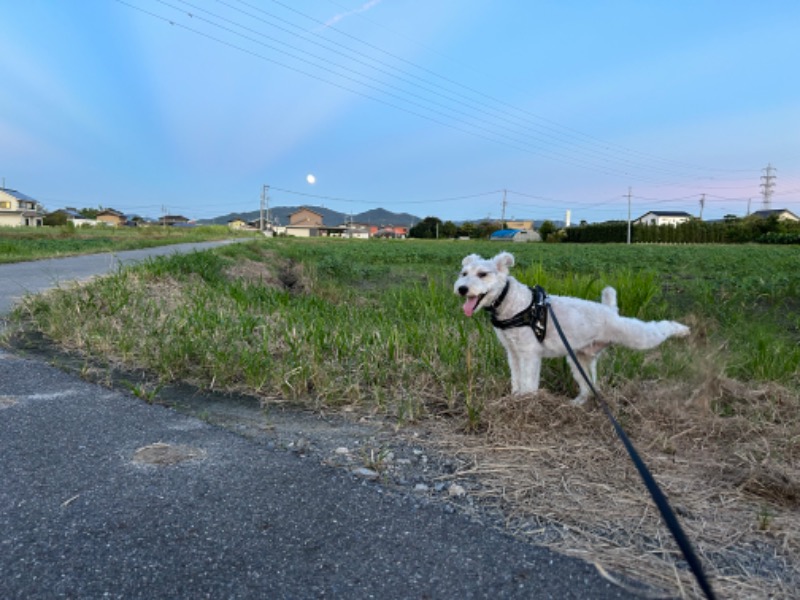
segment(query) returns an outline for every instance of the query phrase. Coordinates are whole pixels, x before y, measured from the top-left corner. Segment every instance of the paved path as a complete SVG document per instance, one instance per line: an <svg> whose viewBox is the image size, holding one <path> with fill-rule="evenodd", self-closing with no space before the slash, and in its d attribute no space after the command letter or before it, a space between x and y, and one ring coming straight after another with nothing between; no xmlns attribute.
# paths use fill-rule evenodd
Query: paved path
<svg viewBox="0 0 800 600"><path fill-rule="evenodd" d="M136 264L150 257L208 249L241 240L177 244L147 249L124 251L116 253L109 252L87 255L5 264L0 264L0 315L10 310L12 304L27 293L36 293L72 280L82 280L112 272L122 265Z"/></svg>
<svg viewBox="0 0 800 600"><path fill-rule="evenodd" d="M164 407L148 405L128 394L88 383L35 359L0 352L0 598L374 598L623 598L631 596L602 579L591 565L518 540L436 503L420 502L416 497L357 479L345 470L322 466L318 461L260 443ZM7 307L20 288L32 292L73 277L87 277L116 268L107 256L26 263L31 271L16 265L0 265L0 306ZM138 461L142 447L163 452L166 444L190 457L173 465ZM120 253L115 261L131 261L136 254Z"/></svg>

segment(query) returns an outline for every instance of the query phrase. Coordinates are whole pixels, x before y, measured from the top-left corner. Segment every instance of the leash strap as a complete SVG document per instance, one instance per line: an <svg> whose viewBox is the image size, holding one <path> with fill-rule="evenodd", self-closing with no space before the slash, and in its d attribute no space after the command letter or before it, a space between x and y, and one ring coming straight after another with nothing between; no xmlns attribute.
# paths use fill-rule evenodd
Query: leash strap
<svg viewBox="0 0 800 600"><path fill-rule="evenodd" d="M678 545L685 559L689 565L699 585L709 600L714 600L715 596L710 584L703 570L702 565L678 520L667 499L625 432L611 411L605 400L598 392L584 371L573 350L569 344L563 332L551 305L548 300L547 305L553 322L560 337L572 360L594 394L604 412L612 424L618 436L622 442L656 505L664 521Z"/></svg>

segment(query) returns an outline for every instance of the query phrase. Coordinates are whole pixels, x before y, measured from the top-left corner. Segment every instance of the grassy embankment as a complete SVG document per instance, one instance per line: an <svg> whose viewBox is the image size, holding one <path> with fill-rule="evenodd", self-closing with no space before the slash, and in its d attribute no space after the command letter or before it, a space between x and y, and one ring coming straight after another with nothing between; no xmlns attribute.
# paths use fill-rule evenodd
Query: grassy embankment
<svg viewBox="0 0 800 600"><path fill-rule="evenodd" d="M19 227L0 227L0 263L8 263L102 252L129 250L172 244L217 240L244 235L254 235L233 232L225 226L204 226L192 228L160 227L130 227L116 228L99 226L95 228L63 226L59 227L25 228Z"/></svg>
<svg viewBox="0 0 800 600"><path fill-rule="evenodd" d="M488 256L500 248L487 243L371 242L274 240L226 248L213 252L155 260L71 292L62 291L30 301L26 307L35 326L64 346L148 370L162 380L186 379L198 385L335 405L366 402L383 408L411 420L427 410L454 409L507 388L504 358L486 318L465 319L458 309L459 301L452 293L452 281L465 252L476 250ZM800 345L798 250L793 247L677 247L536 245L515 247L518 279L543 285L548 292L597 299L604 284L617 287L621 313L645 319L670 318L687 322L695 332L692 352L682 342L671 342L650 354L617 349L605 358L602 373L607 382L702 377L698 369L711 368L742 381L770 381L797 388ZM554 391L568 395L573 392L567 369L559 361L548 364L544 379ZM707 354L700 363L694 354L699 343Z"/></svg>
<svg viewBox="0 0 800 600"><path fill-rule="evenodd" d="M210 252L162 258L80 286L28 299L16 312L21 327L40 332L70 351L151 373L151 400L161 382L188 381L201 388L236 391L261 397L265 403L291 401L315 408L346 407L436 431L429 439L470 459L469 477L479 478L481 494L508 512L508 523L522 532L559 531L544 543L620 568L679 594L693 585L685 570L675 567L670 539L600 411L567 406L576 386L563 360L546 361L542 379L547 391L535 400L507 398L509 383L504 356L484 314L466 319L451 288L464 255L475 251L488 257L502 248L495 243L274 239L230 246ZM800 585L800 370L800 248L789 246L649 246L534 244L513 246L516 277L554 293L596 298L605 284L617 287L621 314L647 319L676 319L693 327L690 339L670 340L653 352L608 349L598 365L602 390L670 497L680 505L683 522L724 597L780 597Z"/></svg>

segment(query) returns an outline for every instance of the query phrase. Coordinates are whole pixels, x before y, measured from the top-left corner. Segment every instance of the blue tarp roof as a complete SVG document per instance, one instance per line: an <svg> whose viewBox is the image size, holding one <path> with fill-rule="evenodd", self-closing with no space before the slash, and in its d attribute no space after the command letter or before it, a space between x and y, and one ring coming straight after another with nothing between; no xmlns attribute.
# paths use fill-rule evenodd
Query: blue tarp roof
<svg viewBox="0 0 800 600"><path fill-rule="evenodd" d="M520 233L518 232L522 230L514 229L508 229L504 230L500 230L493 233L491 235L492 238L513 238L515 234Z"/></svg>

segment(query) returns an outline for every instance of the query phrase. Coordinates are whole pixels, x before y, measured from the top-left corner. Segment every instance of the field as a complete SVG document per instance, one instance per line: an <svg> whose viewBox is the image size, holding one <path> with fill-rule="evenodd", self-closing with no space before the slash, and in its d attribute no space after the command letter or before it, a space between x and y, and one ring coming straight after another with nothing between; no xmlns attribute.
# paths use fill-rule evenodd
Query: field
<svg viewBox="0 0 800 600"><path fill-rule="evenodd" d="M362 241L270 239L229 246L215 251L159 259L83 285L28 299L16 312L17 328L41 333L69 351L150 373L150 399L165 381L186 381L198 387L256 395L266 404L290 402L321 410L379 415L403 428L412 424L429 432L432 445L469 463L453 477L479 482L475 495L504 512L508 527L521 535L642 578L674 595L696 595L690 576L612 430L597 407L571 408L575 385L563 360L547 361L541 377L546 390L534 398L511 398L505 358L484 314L466 319L451 288L463 256L474 251L489 257L502 248L491 242ZM518 260L513 273L524 282L541 284L549 293L596 298L605 284L617 287L621 314L647 319L675 319L692 327L692 336L644 353L612 348L599 362L601 389L676 508L721 597L789 597L800 585L800 250L793 246L709 246L521 244L509 248Z"/></svg>
<svg viewBox="0 0 800 600"><path fill-rule="evenodd" d="M27 227L0 227L0 263L8 263L89 253L119 251L183 243L224 239L236 234L223 226L206 226L194 228L154 227L126 227L116 228L104 226L76 228L72 226L31 228Z"/></svg>

